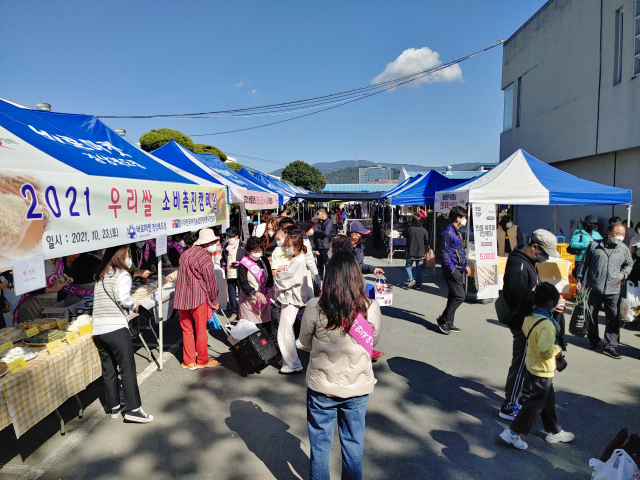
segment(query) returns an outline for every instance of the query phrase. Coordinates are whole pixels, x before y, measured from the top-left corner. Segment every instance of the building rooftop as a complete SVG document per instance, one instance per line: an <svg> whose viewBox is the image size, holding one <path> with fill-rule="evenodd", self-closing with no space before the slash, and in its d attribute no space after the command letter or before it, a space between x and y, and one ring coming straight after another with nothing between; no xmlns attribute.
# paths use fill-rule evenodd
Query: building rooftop
<svg viewBox="0 0 640 480"><path fill-rule="evenodd" d="M336 193L359 192L385 192L397 187L398 183L388 184L328 184L323 188L323 193Z"/></svg>
<svg viewBox="0 0 640 480"><path fill-rule="evenodd" d="M487 172L484 171L448 171L444 172L442 171L437 172L440 173L448 178L457 179L469 179L477 177ZM428 171L424 171L420 172L416 171L407 171L407 175L410 177L428 173Z"/></svg>

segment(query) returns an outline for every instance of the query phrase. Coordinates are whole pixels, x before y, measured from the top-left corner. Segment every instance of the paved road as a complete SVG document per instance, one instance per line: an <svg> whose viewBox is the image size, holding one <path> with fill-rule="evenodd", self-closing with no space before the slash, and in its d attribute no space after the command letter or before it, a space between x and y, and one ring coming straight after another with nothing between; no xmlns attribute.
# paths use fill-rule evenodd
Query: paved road
<svg viewBox="0 0 640 480"><path fill-rule="evenodd" d="M586 340L569 336L568 369L556 376L558 418L564 428L577 434L571 445L546 445L539 420L527 438L531 448L523 453L501 443L498 436L506 423L497 416L510 355L511 339L509 331L497 322L493 305L465 304L460 307L456 324L463 329L463 334L444 336L436 332L435 320L445 305L440 278L416 292L395 287L394 306L383 308L383 334L378 348L386 354L374 367L378 381L368 407L364 467L366 479L589 479L588 459L600 455L608 442L623 427L640 434L640 333L623 329L622 360L617 361L586 349ZM281 377L271 366L261 374L242 378L220 334L209 338L210 353L221 361L220 367L192 372L179 368L180 352L168 360L164 373L154 372L141 385L144 408L157 418L149 425L124 424L121 420L101 419L79 442L65 453L73 439L86 432L101 404L95 400L82 420L71 420L66 438L55 433L56 420L50 416L17 443L9 430L0 433L1 451L12 437L13 441L0 459L9 464L0 471L1 478L38 478L155 479L173 478L258 479L308 479L308 440L305 417L305 377ZM405 281L404 270L396 267L387 271L390 281L397 285ZM339 479L340 455L338 444L334 444L332 467L334 477ZM100 387L98 383L84 398L94 400ZM72 403L64 406L67 417L73 416ZM147 363L140 358L139 373ZM309 357L301 352L304 364Z"/></svg>

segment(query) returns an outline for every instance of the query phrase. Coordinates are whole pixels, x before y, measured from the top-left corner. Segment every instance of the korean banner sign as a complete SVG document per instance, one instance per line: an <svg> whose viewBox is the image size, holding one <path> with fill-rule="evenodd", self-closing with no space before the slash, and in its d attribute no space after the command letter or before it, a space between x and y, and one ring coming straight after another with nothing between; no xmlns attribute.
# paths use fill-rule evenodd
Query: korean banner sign
<svg viewBox="0 0 640 480"><path fill-rule="evenodd" d="M71 175L4 170L0 175L0 191L3 200L2 239L0 243L0 268L9 267L12 260L40 255L47 259L90 251L217 225L226 222L226 188L210 186L82 175Z"/></svg>
<svg viewBox="0 0 640 480"><path fill-rule="evenodd" d="M474 237L476 256L476 265L477 285L479 286L477 299L498 298L498 271L496 221L496 206L492 204L473 204L472 209Z"/></svg>
<svg viewBox="0 0 640 480"><path fill-rule="evenodd" d="M464 191L456 192L441 191L443 192L436 192L434 208L437 213L448 213L454 206L460 206L466 209L467 207L468 192Z"/></svg>

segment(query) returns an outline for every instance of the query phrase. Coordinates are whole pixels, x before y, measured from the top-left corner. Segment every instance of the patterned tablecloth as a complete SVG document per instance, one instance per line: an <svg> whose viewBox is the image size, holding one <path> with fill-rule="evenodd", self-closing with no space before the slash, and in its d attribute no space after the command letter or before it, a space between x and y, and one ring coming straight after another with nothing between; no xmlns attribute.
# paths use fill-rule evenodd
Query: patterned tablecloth
<svg viewBox="0 0 640 480"><path fill-rule="evenodd" d="M45 347L31 347L39 350L38 357L27 362L27 368L14 375L9 373L0 379L0 431L12 423L17 439L71 397L84 389L102 375L101 361L91 336L82 336L73 346L63 342L63 348L51 356Z"/></svg>

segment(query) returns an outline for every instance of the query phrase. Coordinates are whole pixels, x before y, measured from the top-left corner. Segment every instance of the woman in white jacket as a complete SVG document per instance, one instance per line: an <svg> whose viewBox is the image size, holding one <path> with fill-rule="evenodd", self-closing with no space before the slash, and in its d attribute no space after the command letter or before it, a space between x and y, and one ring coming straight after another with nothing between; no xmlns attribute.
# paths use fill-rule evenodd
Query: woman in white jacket
<svg viewBox="0 0 640 480"><path fill-rule="evenodd" d="M302 236L298 232L287 236L285 243L288 253L292 254L292 259L284 271L276 272L273 279L276 299L280 302L281 306L280 320L278 330L278 342L283 362L279 374L291 374L303 371L302 365L298 357L295 342L295 337L293 327L298 311L304 304L302 293L302 288L307 269L305 256L306 250Z"/></svg>
<svg viewBox="0 0 640 480"><path fill-rule="evenodd" d="M311 454L311 479L329 479L329 461L336 419L339 419L339 434L342 450L342 480L362 480L362 461L364 445L365 417L368 400L376 382L372 368L372 352L381 332L381 312L377 302L368 298L365 293L365 283L357 261L351 252L337 252L332 257L326 268L321 297L308 302L302 321L300 340L304 346L311 349L309 364L307 371L307 415Z"/></svg>

